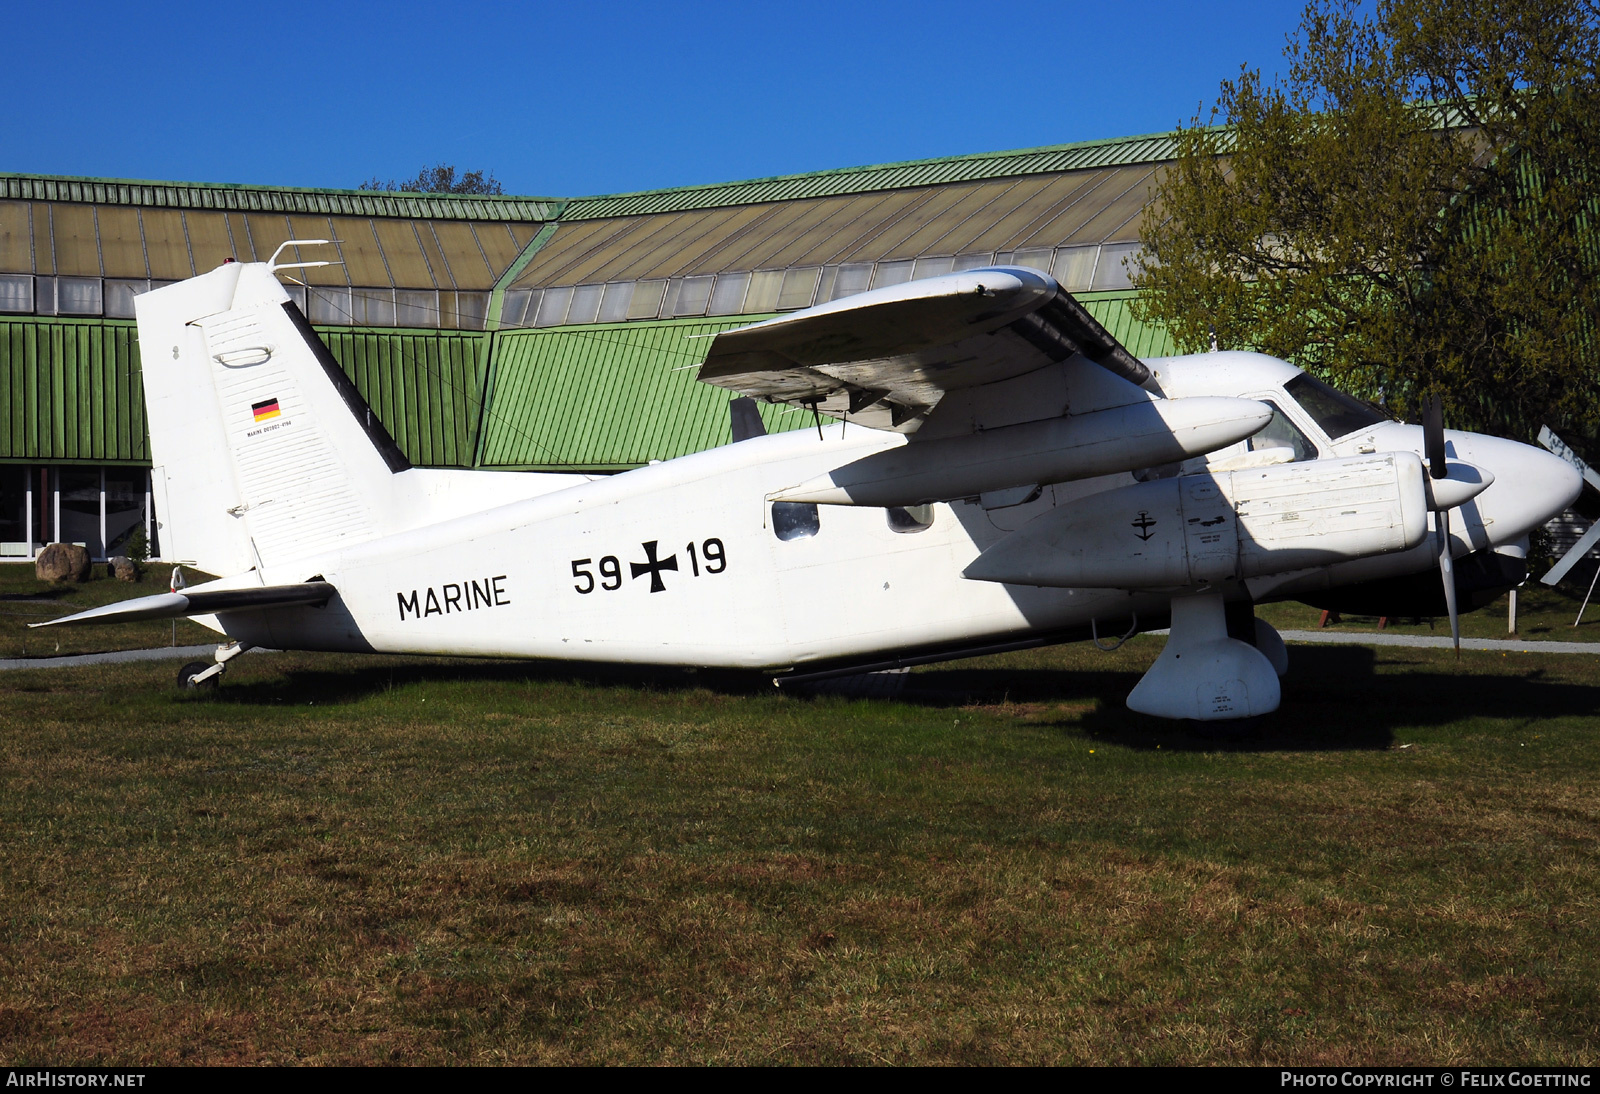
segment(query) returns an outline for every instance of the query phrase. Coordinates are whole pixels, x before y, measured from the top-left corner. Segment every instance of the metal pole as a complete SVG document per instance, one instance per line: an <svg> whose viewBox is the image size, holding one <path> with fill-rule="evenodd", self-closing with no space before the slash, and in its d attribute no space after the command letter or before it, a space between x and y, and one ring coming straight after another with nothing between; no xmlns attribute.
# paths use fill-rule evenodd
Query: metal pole
<svg viewBox="0 0 1600 1094"><path fill-rule="evenodd" d="M1508 634L1516 635L1517 631L1517 588L1513 587L1509 593L1508 626Z"/></svg>
<svg viewBox="0 0 1600 1094"><path fill-rule="evenodd" d="M1592 580L1582 604L1579 613L1572 626L1575 628L1580 624L1584 610L1585 610L1595 587L1596 581L1600 579L1600 566L1597 566L1595 576Z"/></svg>

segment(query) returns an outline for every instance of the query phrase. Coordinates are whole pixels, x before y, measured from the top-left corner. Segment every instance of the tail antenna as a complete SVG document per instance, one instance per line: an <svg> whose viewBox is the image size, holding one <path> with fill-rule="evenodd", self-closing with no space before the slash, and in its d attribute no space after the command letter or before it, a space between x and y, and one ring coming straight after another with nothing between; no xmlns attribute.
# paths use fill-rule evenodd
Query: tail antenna
<svg viewBox="0 0 1600 1094"><path fill-rule="evenodd" d="M279 263L277 259L287 247L295 247L325 245L336 245L343 241L323 240L319 239L311 240L289 239L279 245L267 262L269 272L274 273L283 269L316 267L343 264L342 261L325 260Z"/></svg>

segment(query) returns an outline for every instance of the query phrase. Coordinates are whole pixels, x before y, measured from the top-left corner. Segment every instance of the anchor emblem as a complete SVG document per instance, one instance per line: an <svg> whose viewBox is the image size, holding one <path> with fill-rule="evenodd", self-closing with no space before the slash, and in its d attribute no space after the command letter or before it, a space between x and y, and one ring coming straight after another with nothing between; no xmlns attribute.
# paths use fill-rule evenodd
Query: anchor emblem
<svg viewBox="0 0 1600 1094"><path fill-rule="evenodd" d="M1138 519L1132 522L1132 526L1138 530L1139 539L1147 541L1153 534L1150 530L1158 522L1151 518L1146 510L1139 510Z"/></svg>

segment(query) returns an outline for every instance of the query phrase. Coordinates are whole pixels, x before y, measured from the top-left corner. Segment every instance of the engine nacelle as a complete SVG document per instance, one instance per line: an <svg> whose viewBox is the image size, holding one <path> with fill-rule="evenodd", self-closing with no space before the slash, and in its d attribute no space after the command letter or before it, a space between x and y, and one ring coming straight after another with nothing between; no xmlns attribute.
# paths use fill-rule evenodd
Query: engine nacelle
<svg viewBox="0 0 1600 1094"><path fill-rule="evenodd" d="M963 573L968 578L1014 584L1061 587L1179 588L1319 566L1416 547L1427 536L1429 502L1424 465L1414 452L1389 452L1151 481L1104 492L1044 514L984 551Z"/></svg>

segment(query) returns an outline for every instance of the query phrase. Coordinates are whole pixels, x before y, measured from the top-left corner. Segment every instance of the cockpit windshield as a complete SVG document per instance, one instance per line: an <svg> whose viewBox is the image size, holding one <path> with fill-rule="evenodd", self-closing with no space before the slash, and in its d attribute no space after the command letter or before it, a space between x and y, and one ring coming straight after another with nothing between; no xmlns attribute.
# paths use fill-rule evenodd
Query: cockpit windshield
<svg viewBox="0 0 1600 1094"><path fill-rule="evenodd" d="M1350 433L1391 420L1376 408L1336 389L1306 374L1302 373L1284 384L1285 390L1313 419L1320 428L1332 439L1337 439Z"/></svg>

